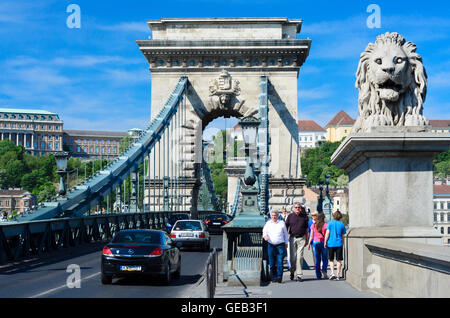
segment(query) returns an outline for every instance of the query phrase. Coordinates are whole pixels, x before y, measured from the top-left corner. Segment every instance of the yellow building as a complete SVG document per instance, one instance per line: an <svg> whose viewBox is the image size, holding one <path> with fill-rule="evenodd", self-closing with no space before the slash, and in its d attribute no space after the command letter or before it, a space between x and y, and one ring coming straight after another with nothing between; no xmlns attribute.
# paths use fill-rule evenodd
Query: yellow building
<svg viewBox="0 0 450 318"><path fill-rule="evenodd" d="M325 127L327 131L327 141L333 142L340 141L345 137L349 135L355 120L348 115L345 111L341 110L339 113L334 116L331 120Z"/></svg>

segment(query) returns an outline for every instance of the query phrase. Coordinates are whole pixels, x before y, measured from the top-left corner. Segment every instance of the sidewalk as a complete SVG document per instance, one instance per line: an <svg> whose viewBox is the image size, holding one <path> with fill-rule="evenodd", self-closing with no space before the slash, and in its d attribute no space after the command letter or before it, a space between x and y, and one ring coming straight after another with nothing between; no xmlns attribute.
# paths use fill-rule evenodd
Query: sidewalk
<svg viewBox="0 0 450 318"><path fill-rule="evenodd" d="M343 280L337 281L331 281L327 279L316 280L313 264L313 259L311 250L305 250L304 256L308 269L303 269L304 276L302 282L290 281L290 273L287 267L286 258L285 261L285 267L282 284L269 282L267 286L248 286L246 290L243 286L238 286L228 287L222 279L222 254L220 251L218 262L219 276L216 289L215 298L377 298L378 296L369 292L360 292L347 283ZM203 279L190 294L190 298L202 298L206 297L206 279Z"/></svg>

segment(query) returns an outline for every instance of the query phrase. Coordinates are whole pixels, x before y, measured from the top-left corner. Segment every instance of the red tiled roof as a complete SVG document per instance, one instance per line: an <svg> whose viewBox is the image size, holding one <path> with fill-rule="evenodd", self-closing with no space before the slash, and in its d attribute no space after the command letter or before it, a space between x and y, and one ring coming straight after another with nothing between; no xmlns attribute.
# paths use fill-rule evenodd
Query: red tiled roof
<svg viewBox="0 0 450 318"><path fill-rule="evenodd" d="M241 126L238 124L234 126L233 129L236 130L241 130Z"/></svg>
<svg viewBox="0 0 450 318"><path fill-rule="evenodd" d="M313 120L298 120L298 130L301 131L325 131L325 129L323 128Z"/></svg>
<svg viewBox="0 0 450 318"><path fill-rule="evenodd" d="M436 194L450 194L450 185L442 184L444 185L433 185L433 193Z"/></svg>
<svg viewBox="0 0 450 318"><path fill-rule="evenodd" d="M353 125L355 122L355 120L348 115L345 111L341 110L339 113L334 116L331 120L325 127L331 126L344 125Z"/></svg>
<svg viewBox="0 0 450 318"><path fill-rule="evenodd" d="M430 118L429 122L432 127L437 128L443 128L445 127L450 128L450 120L431 120Z"/></svg>

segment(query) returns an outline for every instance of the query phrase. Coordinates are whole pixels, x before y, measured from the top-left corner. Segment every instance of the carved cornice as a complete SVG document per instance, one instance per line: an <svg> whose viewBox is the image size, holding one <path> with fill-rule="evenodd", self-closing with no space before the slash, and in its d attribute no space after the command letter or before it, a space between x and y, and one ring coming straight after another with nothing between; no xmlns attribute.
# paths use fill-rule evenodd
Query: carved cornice
<svg viewBox="0 0 450 318"><path fill-rule="evenodd" d="M280 70L293 69L297 70L305 61L309 53L311 40L277 40L245 41L169 41L154 40L137 41L140 49L150 64L150 69L160 71L169 69L187 71L194 69L207 69L212 68L216 69L233 68L249 71L255 71L261 69L268 69L277 68Z"/></svg>

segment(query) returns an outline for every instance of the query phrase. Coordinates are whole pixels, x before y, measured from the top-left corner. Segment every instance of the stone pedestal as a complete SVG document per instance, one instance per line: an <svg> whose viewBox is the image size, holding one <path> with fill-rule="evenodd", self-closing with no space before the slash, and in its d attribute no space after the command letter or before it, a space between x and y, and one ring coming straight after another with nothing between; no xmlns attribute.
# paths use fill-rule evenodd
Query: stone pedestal
<svg viewBox="0 0 450 318"><path fill-rule="evenodd" d="M432 160L435 155L449 149L450 135L431 133L427 127L377 127L366 133L353 134L347 137L331 158L331 162L349 174L349 215L350 229L347 234L345 259L347 280L360 290L367 289L367 279L371 272L372 255L367 247L367 241L373 239L391 239L425 244L442 245L441 235L433 228L433 192L433 171Z"/></svg>

